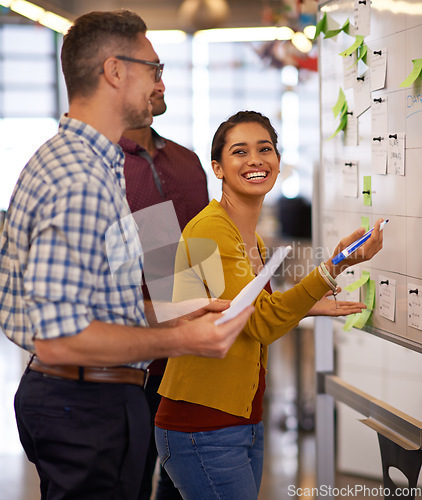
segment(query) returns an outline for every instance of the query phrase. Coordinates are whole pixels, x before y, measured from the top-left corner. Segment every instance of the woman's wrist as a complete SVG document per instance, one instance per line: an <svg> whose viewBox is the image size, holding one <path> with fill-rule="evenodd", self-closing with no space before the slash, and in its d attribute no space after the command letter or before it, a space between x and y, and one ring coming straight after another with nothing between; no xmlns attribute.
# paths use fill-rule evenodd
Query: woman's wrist
<svg viewBox="0 0 422 500"><path fill-rule="evenodd" d="M326 263L322 262L318 267L318 270L321 276L333 293L335 296L338 292L338 285L335 279L337 275L333 276L332 271L335 268L333 267L331 260Z"/></svg>
<svg viewBox="0 0 422 500"><path fill-rule="evenodd" d="M335 265L332 263L332 259L331 258L324 263L324 264L328 272L334 280L338 277L337 276L344 270L343 268L342 270L340 265Z"/></svg>

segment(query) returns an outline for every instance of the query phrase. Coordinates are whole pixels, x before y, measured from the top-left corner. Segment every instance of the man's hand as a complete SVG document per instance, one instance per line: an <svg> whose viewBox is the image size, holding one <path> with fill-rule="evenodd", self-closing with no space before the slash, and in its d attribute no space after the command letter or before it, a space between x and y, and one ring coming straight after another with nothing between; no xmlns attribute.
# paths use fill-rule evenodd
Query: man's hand
<svg viewBox="0 0 422 500"><path fill-rule="evenodd" d="M217 326L214 322L222 315L213 313L206 314L192 321L185 320L183 325L180 326L181 342L184 346L183 352L179 355L188 354L209 357L220 358L224 358L248 319L254 310L254 306L249 306L237 316L221 325ZM221 303L227 301L221 301L218 305L215 300L210 306L218 309L225 305Z"/></svg>
<svg viewBox="0 0 422 500"><path fill-rule="evenodd" d="M209 312L221 312L229 307L231 302L230 300L214 299L204 299L193 299L180 302L170 303L154 303L150 301L145 301L145 312L150 326L156 326L170 328L180 325L187 321L195 319ZM158 322L155 314L154 307L160 308L161 315L172 318L165 321Z"/></svg>
<svg viewBox="0 0 422 500"><path fill-rule="evenodd" d="M223 358L244 326L254 309L250 306L235 318L219 326L215 325L215 321L222 315L213 311L205 314L203 310L192 313L201 316L193 320L183 319L179 320L179 324L172 328L158 328L136 327L106 323L93 320L87 328L75 335L44 340L35 340L35 346L37 355L41 361L47 364L69 364L83 366L118 366L145 360L173 357L191 354L201 356ZM208 309L220 311L228 307L229 301L214 301L204 306Z"/></svg>
<svg viewBox="0 0 422 500"><path fill-rule="evenodd" d="M182 316L176 319L176 325L180 324L184 324L185 322L193 320L198 318L210 312L219 313L227 309L230 306L231 300L215 299L209 302L198 309Z"/></svg>

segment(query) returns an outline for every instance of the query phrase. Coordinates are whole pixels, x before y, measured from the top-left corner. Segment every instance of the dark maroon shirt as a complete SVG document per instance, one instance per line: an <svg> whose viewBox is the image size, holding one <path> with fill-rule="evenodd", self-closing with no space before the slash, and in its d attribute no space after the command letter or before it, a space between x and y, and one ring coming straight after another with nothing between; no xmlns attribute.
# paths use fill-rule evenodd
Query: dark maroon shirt
<svg viewBox="0 0 422 500"><path fill-rule="evenodd" d="M121 138L119 143L125 154L124 172L126 183L126 195L131 211L135 212L139 210L165 201L172 200L180 226L181 232L188 222L202 210L209 203L206 176L197 155L188 149L172 141L161 138L153 129L153 134L156 150L153 158L141 147L129 139ZM154 166L159 179L159 188L154 178L153 170ZM144 157L139 156L140 152Z"/></svg>
<svg viewBox="0 0 422 500"><path fill-rule="evenodd" d="M122 137L119 142L125 154L124 172L126 184L126 197L131 211L135 212L144 208L167 201L172 200L179 223L182 232L188 222L200 212L209 203L206 175L196 154L188 149L172 141L162 138L151 128L156 149L153 159L147 151L132 140ZM150 366L150 374L157 375L164 373L166 360L156 360ZM145 298L149 298L148 292L144 285L143 290Z"/></svg>

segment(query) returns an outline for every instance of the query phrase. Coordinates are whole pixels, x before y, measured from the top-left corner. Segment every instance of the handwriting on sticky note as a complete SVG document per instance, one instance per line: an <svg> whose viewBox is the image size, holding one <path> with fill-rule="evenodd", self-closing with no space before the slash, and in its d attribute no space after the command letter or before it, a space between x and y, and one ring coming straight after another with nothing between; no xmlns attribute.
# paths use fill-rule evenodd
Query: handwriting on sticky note
<svg viewBox="0 0 422 500"><path fill-rule="evenodd" d="M397 133L395 134L389 134L388 143L388 158L387 163L388 172L398 175L405 175L405 133Z"/></svg>
<svg viewBox="0 0 422 500"><path fill-rule="evenodd" d="M355 32L365 36L370 35L371 19L371 1L354 0L354 18Z"/></svg>
<svg viewBox="0 0 422 500"><path fill-rule="evenodd" d="M417 285L413 283L408 283L408 326L422 330L422 288Z"/></svg>
<svg viewBox="0 0 422 500"><path fill-rule="evenodd" d="M379 282L378 285L378 310L380 315L390 320L391 321L395 321L396 299L396 281L380 274L378 277Z"/></svg>

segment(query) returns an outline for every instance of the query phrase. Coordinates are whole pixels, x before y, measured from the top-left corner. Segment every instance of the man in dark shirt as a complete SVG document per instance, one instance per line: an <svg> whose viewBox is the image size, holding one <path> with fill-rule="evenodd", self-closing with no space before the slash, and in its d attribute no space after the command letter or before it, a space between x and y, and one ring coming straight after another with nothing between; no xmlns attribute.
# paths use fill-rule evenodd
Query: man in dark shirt
<svg viewBox="0 0 422 500"><path fill-rule="evenodd" d="M150 206L172 200L181 231L190 220L208 204L207 180L199 159L195 153L184 147L157 134L155 130L151 126L125 131L119 143L125 154L124 172L126 183L126 195L131 211L136 212ZM155 360L149 367L150 377L146 390L146 394L151 414L151 424L153 429L155 415L161 398L157 392L166 364L167 359ZM152 480L157 457L154 435L152 431L149 450L142 481L139 500L149 500L152 489ZM182 498L163 468L161 466L159 483L157 489L155 500L178 500ZM161 79L151 98L153 116L163 115L167 108L164 97L165 86ZM144 286L144 294L148 299L148 291Z"/></svg>

